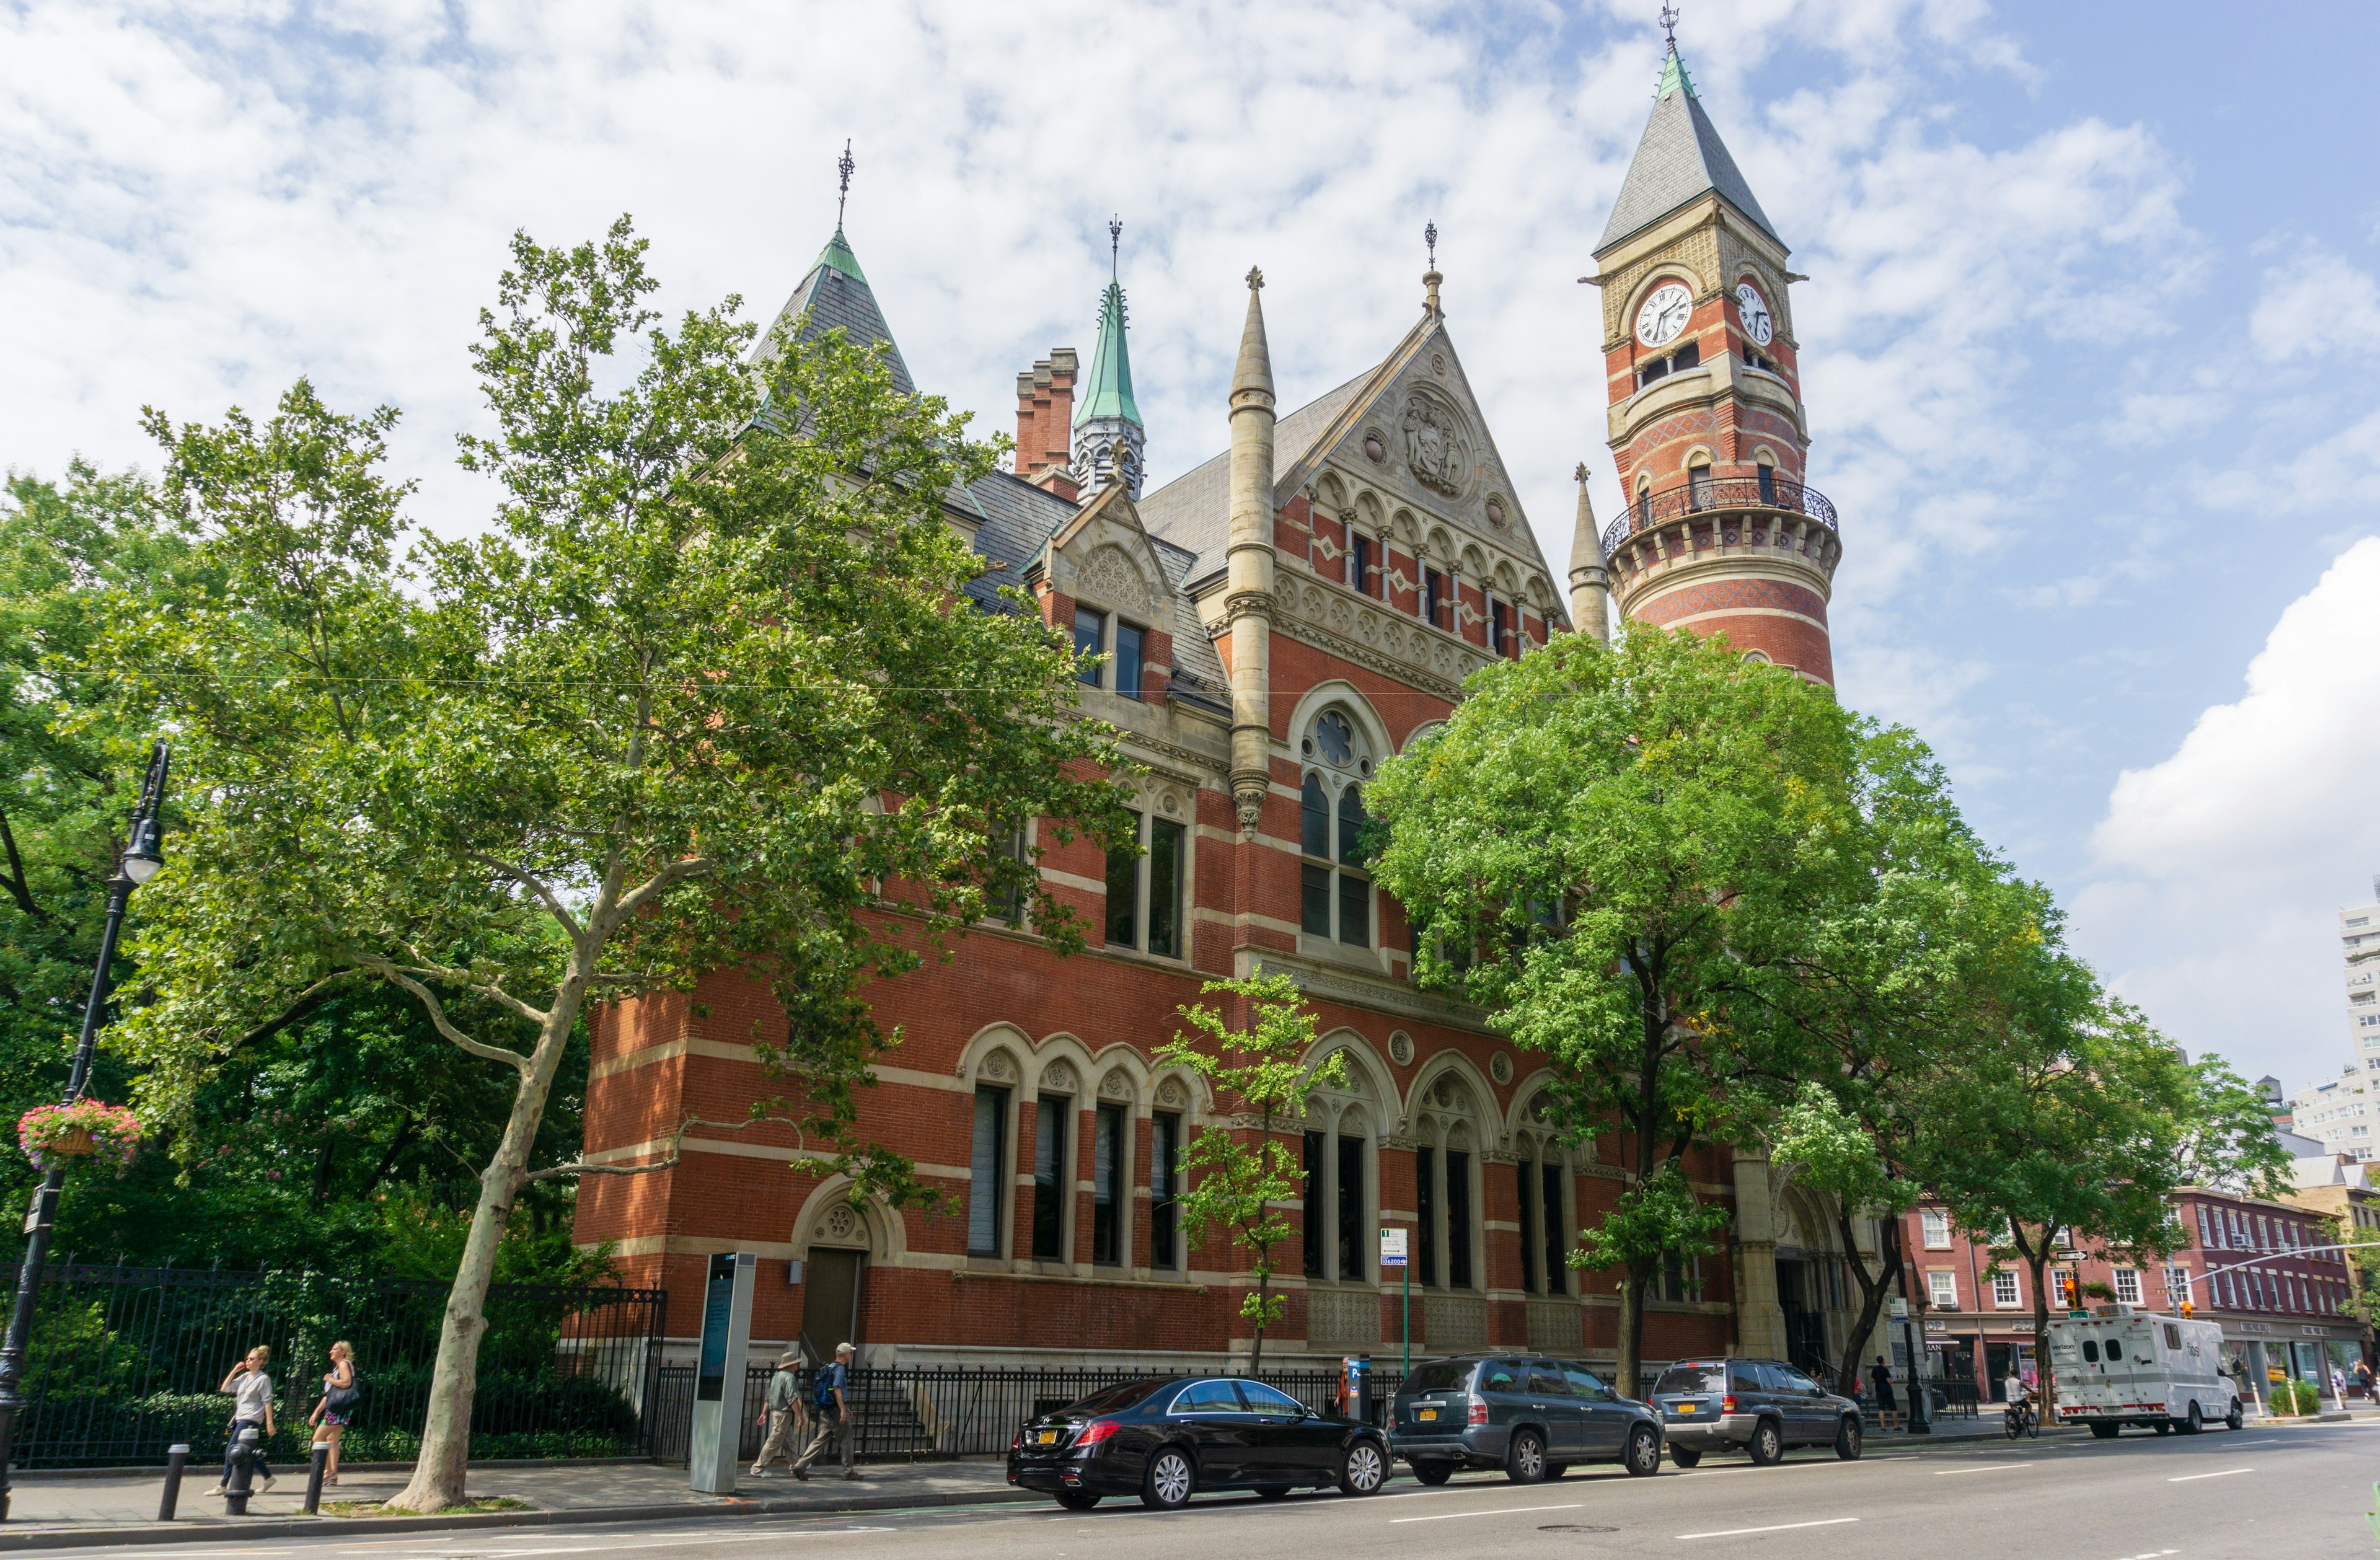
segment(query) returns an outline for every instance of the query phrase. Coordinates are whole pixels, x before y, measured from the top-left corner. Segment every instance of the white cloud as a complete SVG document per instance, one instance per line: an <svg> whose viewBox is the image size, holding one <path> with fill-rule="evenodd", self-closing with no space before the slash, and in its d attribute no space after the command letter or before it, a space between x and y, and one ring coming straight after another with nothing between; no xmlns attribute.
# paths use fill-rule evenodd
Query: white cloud
<svg viewBox="0 0 2380 1560"><path fill-rule="evenodd" d="M2168 759L2118 777L2092 841L2100 874L2074 901L2077 937L2124 990L2188 1046L2220 1049L2249 1068L2279 1072L2292 1084L2334 1072L2351 1057L2338 966L2334 907L2359 897L2380 863L2380 535L2341 552L2314 587L2285 610L2249 667L2242 697L2207 708Z"/></svg>
<svg viewBox="0 0 2380 1560"><path fill-rule="evenodd" d="M2250 328L2256 350L2268 361L2282 362L2302 358L2328 358L2343 352L2367 352L2380 346L2380 284L2339 256L2318 247L2301 247L2286 264L2269 269L2264 276L2262 293L2251 314Z"/></svg>

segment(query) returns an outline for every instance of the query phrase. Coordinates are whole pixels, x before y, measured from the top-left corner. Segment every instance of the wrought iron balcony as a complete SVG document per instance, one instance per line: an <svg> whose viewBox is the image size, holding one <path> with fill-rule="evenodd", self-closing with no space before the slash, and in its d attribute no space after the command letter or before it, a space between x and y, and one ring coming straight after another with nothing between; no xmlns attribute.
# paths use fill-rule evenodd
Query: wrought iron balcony
<svg viewBox="0 0 2380 1560"><path fill-rule="evenodd" d="M1695 514L1732 511L1765 510L1797 515L1815 521L1830 530L1839 530L1835 507L1825 495L1799 482L1764 472L1758 477L1695 478L1663 490L1640 494L1629 510L1606 530L1602 541L1607 557L1631 536Z"/></svg>

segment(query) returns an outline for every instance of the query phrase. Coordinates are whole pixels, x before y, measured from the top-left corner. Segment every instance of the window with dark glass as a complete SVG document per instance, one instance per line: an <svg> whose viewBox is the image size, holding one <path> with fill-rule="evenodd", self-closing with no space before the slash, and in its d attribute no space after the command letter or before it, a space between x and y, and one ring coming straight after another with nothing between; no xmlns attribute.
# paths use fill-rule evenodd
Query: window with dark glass
<svg viewBox="0 0 2380 1560"><path fill-rule="evenodd" d="M1038 1261L1064 1261L1063 1219L1069 1170L1072 1115L1072 1100L1066 1096L1040 1095L1037 1102L1035 1143L1032 1256Z"/></svg>
<svg viewBox="0 0 2380 1560"><path fill-rule="evenodd" d="M1308 772L1301 789L1301 850L1306 859L1301 867L1301 930L1311 936L1335 939L1352 946L1370 946L1370 881L1363 872L1364 852L1361 834L1366 816L1358 785L1347 785L1332 797L1334 784L1317 772Z"/></svg>
<svg viewBox="0 0 2380 1560"><path fill-rule="evenodd" d="M1096 687L1101 683L1101 668L1087 659L1100 655L1104 650L1104 614L1077 603L1073 624L1074 643L1076 655L1087 660L1078 672L1079 679L1085 684Z"/></svg>
<svg viewBox="0 0 2380 1560"><path fill-rule="evenodd" d="M1445 578L1434 569L1424 569L1424 615L1426 621L1435 627L1444 628L1442 609L1447 594Z"/></svg>
<svg viewBox="0 0 2380 1560"><path fill-rule="evenodd" d="M978 1087L974 1093L968 1219L968 1255L978 1257L999 1257L1002 1245L1003 1190L1008 1178L1005 1138L1009 1093L1004 1088Z"/></svg>
<svg viewBox="0 0 2380 1560"><path fill-rule="evenodd" d="M1122 1262L1122 1218L1125 1112L1122 1105L1103 1103L1096 1108L1093 1227L1093 1261L1114 1266Z"/></svg>
<svg viewBox="0 0 2380 1560"><path fill-rule="evenodd" d="M1511 624L1511 607L1502 601L1492 602L1490 612L1490 626L1493 652L1500 656L1514 654Z"/></svg>
<svg viewBox="0 0 2380 1560"><path fill-rule="evenodd" d="M1351 540L1349 554L1350 579L1348 582L1357 592L1368 595L1372 593L1371 580L1374 543L1370 538L1355 534Z"/></svg>
<svg viewBox="0 0 2380 1560"><path fill-rule="evenodd" d="M1027 895L1023 884L1013 884L993 889L988 896L988 910L1012 926L1022 926ZM1029 856L1026 829L1020 825L1010 825L995 830L996 850L1004 860L1016 863L1027 862Z"/></svg>
<svg viewBox="0 0 2380 1560"><path fill-rule="evenodd" d="M1106 859L1106 944L1129 947L1136 945L1141 910L1139 869L1141 853L1136 841L1140 818L1135 813L1135 843L1120 843L1110 847Z"/></svg>
<svg viewBox="0 0 2380 1560"><path fill-rule="evenodd" d="M1164 820L1151 820L1148 868L1148 924L1147 951L1154 956L1181 957L1181 884L1185 832L1183 824Z"/></svg>
<svg viewBox="0 0 2380 1560"><path fill-rule="evenodd" d="M1671 371L1675 372L1698 366L1700 345L1697 341L1687 343L1677 350L1670 360Z"/></svg>
<svg viewBox="0 0 2380 1560"><path fill-rule="evenodd" d="M1759 499L1764 505L1774 505L1776 501L1776 480L1775 468L1763 462L1755 468Z"/></svg>
<svg viewBox="0 0 2380 1560"><path fill-rule="evenodd" d="M1366 1204L1365 1139L1342 1132L1337 1139L1336 1178L1338 1274L1343 1280L1360 1281L1366 1277Z"/></svg>
<svg viewBox="0 0 2380 1560"><path fill-rule="evenodd" d="M1640 530L1651 524L1651 491L1648 483L1638 488L1636 495L1637 525Z"/></svg>
<svg viewBox="0 0 2380 1560"><path fill-rule="evenodd" d="M1449 1287L1473 1288L1471 1157L1468 1152L1449 1149L1446 1152L1446 1191L1449 1259Z"/></svg>
<svg viewBox="0 0 2380 1560"><path fill-rule="evenodd" d="M1112 654L1112 686L1115 691L1135 700L1140 697L1144 654L1145 629L1119 619L1114 623Z"/></svg>
<svg viewBox="0 0 2380 1560"><path fill-rule="evenodd" d="M1436 1286L1439 1283L1435 1150L1427 1145L1415 1149L1415 1163L1417 1182L1417 1282L1427 1286Z"/></svg>
<svg viewBox="0 0 2380 1560"><path fill-rule="evenodd" d="M1537 1258L1536 1191L1532 1165L1524 1159L1514 1164L1517 1184L1522 1267L1522 1287L1526 1293L1537 1290L1536 1270Z"/></svg>
<svg viewBox="0 0 2380 1560"><path fill-rule="evenodd" d="M1328 1229L1324 1169L1328 1135L1318 1131L1306 1131L1303 1138L1304 1188L1302 1230L1305 1275L1312 1279L1327 1276L1325 1262L1325 1239Z"/></svg>
<svg viewBox="0 0 2380 1560"><path fill-rule="evenodd" d="M1545 1292L1551 1295L1567 1294L1568 1246L1561 1192L1561 1169L1556 1164L1539 1165L1542 1195L1541 1205L1545 1247Z"/></svg>
<svg viewBox="0 0 2380 1560"><path fill-rule="evenodd" d="M1178 1159L1182 1117L1173 1114L1158 1114L1151 1117L1150 1264L1155 1269L1171 1270L1176 1267L1179 1183Z"/></svg>

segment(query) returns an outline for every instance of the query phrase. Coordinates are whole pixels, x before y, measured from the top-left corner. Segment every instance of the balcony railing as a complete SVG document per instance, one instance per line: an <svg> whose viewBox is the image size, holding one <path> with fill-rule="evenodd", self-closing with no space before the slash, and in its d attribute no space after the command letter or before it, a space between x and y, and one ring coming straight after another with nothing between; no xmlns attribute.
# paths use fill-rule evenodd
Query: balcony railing
<svg viewBox="0 0 2380 1560"><path fill-rule="evenodd" d="M1664 490L1639 494L1626 514L1613 522L1603 535L1603 548L1608 556L1631 536L1677 519L1706 512L1767 510L1795 514L1815 520L1830 530L1839 530L1835 507L1826 496L1798 481L1765 474L1759 477L1696 478Z"/></svg>

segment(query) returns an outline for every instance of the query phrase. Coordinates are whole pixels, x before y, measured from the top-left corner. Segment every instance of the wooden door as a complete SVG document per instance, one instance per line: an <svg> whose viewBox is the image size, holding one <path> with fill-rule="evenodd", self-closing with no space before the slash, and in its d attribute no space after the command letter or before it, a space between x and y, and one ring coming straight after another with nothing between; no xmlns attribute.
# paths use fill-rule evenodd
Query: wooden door
<svg viewBox="0 0 2380 1560"><path fill-rule="evenodd" d="M861 1287L866 1253L859 1250L813 1248L808 1253L804 1278L802 1336L809 1344L813 1358L822 1361L832 1359L835 1347L842 1342L862 1343L860 1322Z"/></svg>

